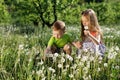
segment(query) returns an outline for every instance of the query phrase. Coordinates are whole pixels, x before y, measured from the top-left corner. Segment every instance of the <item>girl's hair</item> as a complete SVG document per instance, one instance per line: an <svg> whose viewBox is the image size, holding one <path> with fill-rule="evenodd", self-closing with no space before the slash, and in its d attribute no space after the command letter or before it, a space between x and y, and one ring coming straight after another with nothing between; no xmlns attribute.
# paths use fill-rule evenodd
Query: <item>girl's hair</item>
<svg viewBox="0 0 120 80"><path fill-rule="evenodd" d="M58 20L53 24L52 29L55 30L60 30L65 31L65 23L62 21Z"/></svg>
<svg viewBox="0 0 120 80"><path fill-rule="evenodd" d="M98 21L97 17L95 13L92 9L88 9L82 12L82 16L84 16L89 20L90 24L90 29L88 30L92 31L97 32L101 35L101 40L102 38L102 34ZM83 24L81 19L81 36L83 41L85 37L84 32L85 28L84 30L84 25Z"/></svg>

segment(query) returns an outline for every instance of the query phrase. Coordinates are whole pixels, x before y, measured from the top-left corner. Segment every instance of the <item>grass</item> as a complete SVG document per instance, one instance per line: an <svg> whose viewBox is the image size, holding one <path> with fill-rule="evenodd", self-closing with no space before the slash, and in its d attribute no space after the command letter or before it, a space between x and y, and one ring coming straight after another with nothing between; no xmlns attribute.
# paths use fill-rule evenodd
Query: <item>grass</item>
<svg viewBox="0 0 120 80"><path fill-rule="evenodd" d="M42 60L43 53L49 39L51 35L51 30L48 28L37 28L36 30L34 27L30 33L26 33L22 31L17 28L7 27L9 28L0 27L0 76L0 80L94 80L119 80L120 78L120 51L120 37L119 39L120 32L119 25L115 25L117 26L102 26L102 29L104 33L104 41L106 45L107 49L107 50L104 57L99 56L89 52L85 52L81 55L77 56L75 53L77 49L73 47L73 51L71 56L61 53L61 55L57 54L57 53L53 55L53 58L49 58L45 61ZM72 39L80 39L79 26L75 25L73 26L67 26L67 31L72 37Z"/></svg>

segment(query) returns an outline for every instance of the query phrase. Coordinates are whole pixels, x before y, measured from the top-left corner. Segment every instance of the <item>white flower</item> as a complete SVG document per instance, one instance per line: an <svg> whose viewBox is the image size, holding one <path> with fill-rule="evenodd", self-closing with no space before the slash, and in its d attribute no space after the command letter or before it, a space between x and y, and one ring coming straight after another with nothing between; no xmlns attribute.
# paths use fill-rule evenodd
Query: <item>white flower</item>
<svg viewBox="0 0 120 80"><path fill-rule="evenodd" d="M84 73L88 73L88 67L84 67L83 69Z"/></svg>
<svg viewBox="0 0 120 80"><path fill-rule="evenodd" d="M115 65L115 69L118 69L118 71L120 66L117 65L116 67Z"/></svg>
<svg viewBox="0 0 120 80"><path fill-rule="evenodd" d="M97 69L98 73L101 69L99 68Z"/></svg>
<svg viewBox="0 0 120 80"><path fill-rule="evenodd" d="M49 53L45 55L47 56L45 57L53 57L53 54Z"/></svg>
<svg viewBox="0 0 120 80"><path fill-rule="evenodd" d="M72 78L74 77L73 74L69 74L69 77Z"/></svg>
<svg viewBox="0 0 120 80"><path fill-rule="evenodd" d="M65 53L61 53L61 56L65 56Z"/></svg>
<svg viewBox="0 0 120 80"><path fill-rule="evenodd" d="M73 61L73 59L70 55L69 60L72 61Z"/></svg>
<svg viewBox="0 0 120 80"><path fill-rule="evenodd" d="M66 68L69 68L69 65L67 63Z"/></svg>
<svg viewBox="0 0 120 80"><path fill-rule="evenodd" d="M79 64L79 66L84 66L84 63L80 61Z"/></svg>
<svg viewBox="0 0 120 80"><path fill-rule="evenodd" d="M55 71L56 70L51 67L47 68L54 73Z"/></svg>
<svg viewBox="0 0 120 80"><path fill-rule="evenodd" d="M103 59L100 55L98 59L101 60Z"/></svg>
<svg viewBox="0 0 120 80"><path fill-rule="evenodd" d="M106 63L104 63L104 67L107 67L109 65Z"/></svg>
<svg viewBox="0 0 120 80"><path fill-rule="evenodd" d="M56 62L56 57L53 57L53 62Z"/></svg>
<svg viewBox="0 0 120 80"><path fill-rule="evenodd" d="M40 70L36 72L38 74L36 75L41 75L43 73L42 70Z"/></svg>
<svg viewBox="0 0 120 80"><path fill-rule="evenodd" d="M62 56L61 61L63 64L65 61L65 60Z"/></svg>
<svg viewBox="0 0 120 80"><path fill-rule="evenodd" d="M83 49L84 52L88 52L88 49Z"/></svg>
<svg viewBox="0 0 120 80"><path fill-rule="evenodd" d="M19 46L19 50L23 50L24 48L24 44L20 44Z"/></svg>
<svg viewBox="0 0 120 80"><path fill-rule="evenodd" d="M66 54L66 58L70 60L71 61L73 61L73 59L70 55Z"/></svg>
<svg viewBox="0 0 120 80"><path fill-rule="evenodd" d="M29 61L30 62L33 60L30 58Z"/></svg>
<svg viewBox="0 0 120 80"><path fill-rule="evenodd" d="M90 67L90 61L87 61L87 65L86 65L89 69Z"/></svg>
<svg viewBox="0 0 120 80"><path fill-rule="evenodd" d="M81 54L79 54L76 58L79 60L81 58Z"/></svg>
<svg viewBox="0 0 120 80"><path fill-rule="evenodd" d="M81 60L82 61L84 62L88 60L88 56L83 56Z"/></svg>
<svg viewBox="0 0 120 80"><path fill-rule="evenodd" d="M41 62L38 64L42 65L43 63L42 59Z"/></svg>
<svg viewBox="0 0 120 80"><path fill-rule="evenodd" d="M108 55L108 59L115 59L115 58L118 53L116 52L110 52Z"/></svg>
<svg viewBox="0 0 120 80"><path fill-rule="evenodd" d="M66 58L69 59L70 55L66 54Z"/></svg>
<svg viewBox="0 0 120 80"><path fill-rule="evenodd" d="M62 64L58 64L58 68L62 68Z"/></svg>
<svg viewBox="0 0 120 80"><path fill-rule="evenodd" d="M117 45L115 48L116 51L119 51L119 47Z"/></svg>
<svg viewBox="0 0 120 80"><path fill-rule="evenodd" d="M89 59L91 60L89 61L94 61L95 58L92 56L91 55Z"/></svg>
<svg viewBox="0 0 120 80"><path fill-rule="evenodd" d="M58 57L59 55L60 54L56 53L55 52L54 57Z"/></svg>
<svg viewBox="0 0 120 80"><path fill-rule="evenodd" d="M40 80L46 80L46 77L44 77Z"/></svg>
<svg viewBox="0 0 120 80"><path fill-rule="evenodd" d="M75 69L76 69L77 65L78 64L75 64L70 68Z"/></svg>

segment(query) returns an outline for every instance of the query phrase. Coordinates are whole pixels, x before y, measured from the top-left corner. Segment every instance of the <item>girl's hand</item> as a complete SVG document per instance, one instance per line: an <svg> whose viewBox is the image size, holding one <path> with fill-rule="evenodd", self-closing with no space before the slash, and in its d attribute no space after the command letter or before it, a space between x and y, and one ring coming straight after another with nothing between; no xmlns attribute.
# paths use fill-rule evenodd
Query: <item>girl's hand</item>
<svg viewBox="0 0 120 80"><path fill-rule="evenodd" d="M78 41L76 42L71 43L77 48L80 49L82 47L81 42Z"/></svg>
<svg viewBox="0 0 120 80"><path fill-rule="evenodd" d="M91 35L90 34L90 31L88 30L84 30L84 34L87 36Z"/></svg>

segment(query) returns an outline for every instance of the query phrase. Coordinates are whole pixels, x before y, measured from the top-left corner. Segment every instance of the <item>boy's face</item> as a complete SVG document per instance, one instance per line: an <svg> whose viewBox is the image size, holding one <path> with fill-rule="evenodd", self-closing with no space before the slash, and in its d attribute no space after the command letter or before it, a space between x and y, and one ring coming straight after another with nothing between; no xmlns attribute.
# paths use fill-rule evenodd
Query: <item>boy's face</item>
<svg viewBox="0 0 120 80"><path fill-rule="evenodd" d="M62 32L64 31L58 30L53 30L53 37L57 38L57 39L61 38L64 33Z"/></svg>

